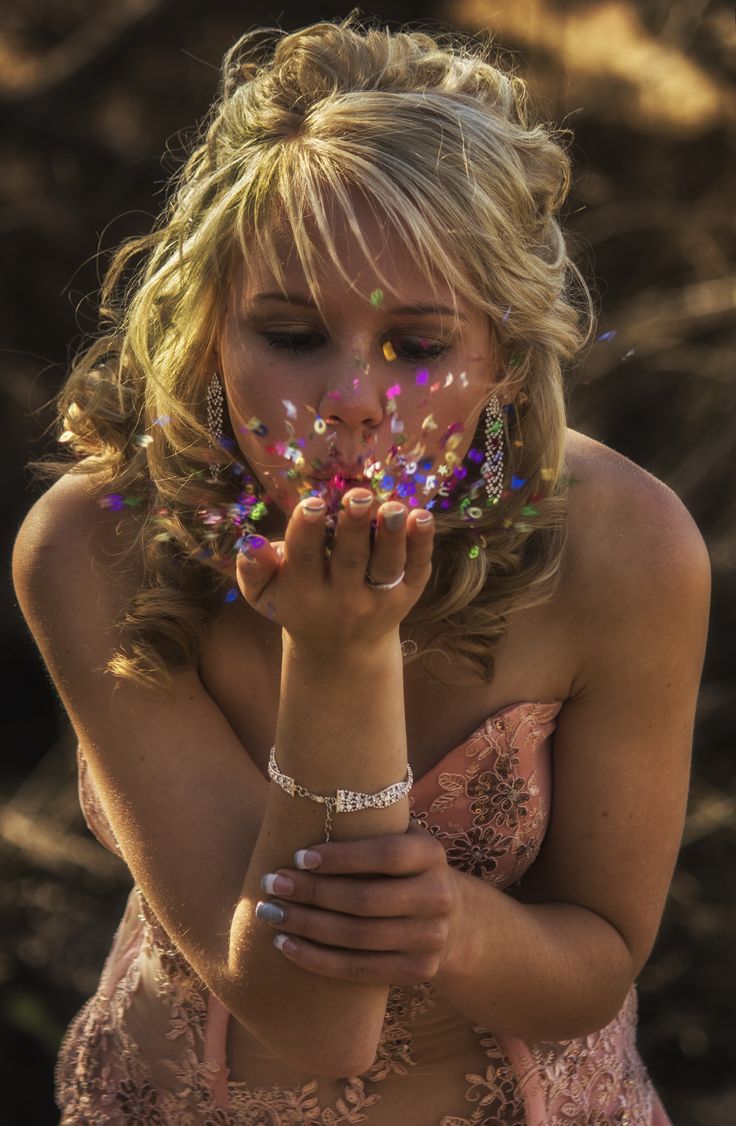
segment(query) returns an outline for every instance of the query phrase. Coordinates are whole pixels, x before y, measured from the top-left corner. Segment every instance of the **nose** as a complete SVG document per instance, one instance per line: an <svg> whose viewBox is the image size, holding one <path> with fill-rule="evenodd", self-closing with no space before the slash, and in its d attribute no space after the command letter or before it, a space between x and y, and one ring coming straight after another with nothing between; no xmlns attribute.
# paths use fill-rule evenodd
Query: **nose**
<svg viewBox="0 0 736 1126"><path fill-rule="evenodd" d="M339 376L326 387L318 408L321 416L347 435L360 434L367 429L374 430L380 426L385 414L385 396L378 381L372 378L365 366L356 364L351 371L345 372L344 368Z"/></svg>

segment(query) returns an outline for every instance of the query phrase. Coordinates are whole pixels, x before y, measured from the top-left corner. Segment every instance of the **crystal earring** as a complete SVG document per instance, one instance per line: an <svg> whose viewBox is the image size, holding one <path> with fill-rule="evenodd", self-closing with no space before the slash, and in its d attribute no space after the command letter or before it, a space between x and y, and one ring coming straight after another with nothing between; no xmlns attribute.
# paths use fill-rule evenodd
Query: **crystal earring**
<svg viewBox="0 0 736 1126"><path fill-rule="evenodd" d="M503 487L504 459L504 440L502 412L498 398L495 394L489 402L484 412L485 420L485 460L481 467L481 472L484 479L489 502L495 505L499 501Z"/></svg>
<svg viewBox="0 0 736 1126"><path fill-rule="evenodd" d="M206 396L207 427L210 435L210 443L213 448L221 447L224 410L224 399L222 386L218 373L214 371L208 385ZM221 467L218 462L213 460L210 464L210 472L212 480L219 480Z"/></svg>

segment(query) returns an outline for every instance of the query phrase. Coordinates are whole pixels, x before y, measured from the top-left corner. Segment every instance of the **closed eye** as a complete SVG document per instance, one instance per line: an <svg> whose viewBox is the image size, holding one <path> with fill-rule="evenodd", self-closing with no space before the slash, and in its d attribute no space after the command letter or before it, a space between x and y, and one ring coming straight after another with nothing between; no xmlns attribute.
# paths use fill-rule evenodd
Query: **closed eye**
<svg viewBox="0 0 736 1126"><path fill-rule="evenodd" d="M267 332L263 334L268 346L278 350L284 350L294 353L303 354L311 352L322 345L325 341L324 335L317 332Z"/></svg>
<svg viewBox="0 0 736 1126"><path fill-rule="evenodd" d="M424 361L428 362L441 356L448 350L448 345L440 341L419 336L391 336L388 341L397 357L402 358L412 363Z"/></svg>

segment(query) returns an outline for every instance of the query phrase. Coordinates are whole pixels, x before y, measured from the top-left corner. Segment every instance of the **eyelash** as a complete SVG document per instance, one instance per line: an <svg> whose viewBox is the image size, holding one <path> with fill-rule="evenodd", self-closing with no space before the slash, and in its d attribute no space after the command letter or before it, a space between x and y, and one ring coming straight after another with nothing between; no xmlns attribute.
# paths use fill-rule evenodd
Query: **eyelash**
<svg viewBox="0 0 736 1126"><path fill-rule="evenodd" d="M302 333L268 332L263 334L268 346L277 350L287 351L295 355L304 355L316 350L326 339L321 333ZM403 348L398 348L394 340L389 339L398 358L403 355L404 360L411 363L428 362L439 359L448 349L448 345L438 341L427 342L421 337L404 338ZM416 344L415 348L407 347L412 341Z"/></svg>

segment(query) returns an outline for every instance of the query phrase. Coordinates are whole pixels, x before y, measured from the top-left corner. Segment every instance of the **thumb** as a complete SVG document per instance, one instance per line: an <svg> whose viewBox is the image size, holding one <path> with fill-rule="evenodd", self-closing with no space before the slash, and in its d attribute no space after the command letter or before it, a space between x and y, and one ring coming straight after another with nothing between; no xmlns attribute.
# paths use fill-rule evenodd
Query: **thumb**
<svg viewBox="0 0 736 1126"><path fill-rule="evenodd" d="M252 535L245 538L236 560L236 571L238 584L245 600L258 610L258 601L278 570L283 556L283 541L270 542L260 535Z"/></svg>

